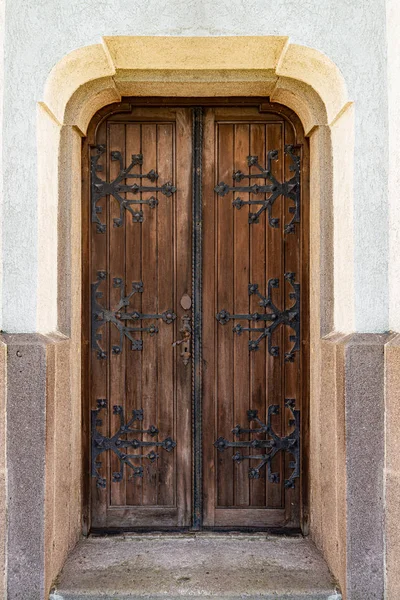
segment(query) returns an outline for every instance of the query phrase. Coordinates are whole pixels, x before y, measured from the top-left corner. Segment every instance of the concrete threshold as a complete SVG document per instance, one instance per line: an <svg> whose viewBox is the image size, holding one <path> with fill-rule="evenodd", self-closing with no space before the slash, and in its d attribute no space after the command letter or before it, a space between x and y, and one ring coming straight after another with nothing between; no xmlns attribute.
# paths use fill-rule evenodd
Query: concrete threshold
<svg viewBox="0 0 400 600"><path fill-rule="evenodd" d="M323 559L312 542L301 537L287 537L262 534L201 534L129 534L112 537L90 537L79 542L70 555L50 596L50 600L135 600L139 599L154 600L166 599L171 600L214 598L224 600L341 600L341 595Z"/></svg>

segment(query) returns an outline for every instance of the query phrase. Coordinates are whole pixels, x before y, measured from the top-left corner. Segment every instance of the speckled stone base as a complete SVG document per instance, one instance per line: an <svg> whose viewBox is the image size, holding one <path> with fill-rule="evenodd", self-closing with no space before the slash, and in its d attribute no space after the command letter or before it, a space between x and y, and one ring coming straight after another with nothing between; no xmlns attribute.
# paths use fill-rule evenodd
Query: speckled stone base
<svg viewBox="0 0 400 600"><path fill-rule="evenodd" d="M264 534L245 535L235 534L208 534L178 535L141 535L137 534L108 538L91 538L81 541L70 556L50 596L50 600L119 599L173 600L209 598L232 600L278 599L285 600L341 600L341 596L324 561L312 542L301 537L268 536Z"/></svg>

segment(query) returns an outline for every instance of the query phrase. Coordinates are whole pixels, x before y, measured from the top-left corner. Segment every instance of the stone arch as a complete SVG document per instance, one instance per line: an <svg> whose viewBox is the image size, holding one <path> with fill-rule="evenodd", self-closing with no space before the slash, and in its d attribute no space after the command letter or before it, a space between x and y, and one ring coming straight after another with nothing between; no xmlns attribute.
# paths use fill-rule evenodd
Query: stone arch
<svg viewBox="0 0 400 600"><path fill-rule="evenodd" d="M81 258L81 140L93 115L103 106L120 101L123 96L265 96L292 109L299 117L310 140L311 175L310 184L311 195L310 252L311 354L313 358L310 372L311 394L310 434L311 456L317 457L311 468L311 508L310 531L323 551L335 575L344 583L346 538L336 521L336 536L323 516L325 497L329 490L324 490L321 481L319 424L324 403L321 378L323 338L334 331L352 332L354 322L352 209L354 112L343 77L335 64L319 51L292 43L284 36L260 37L104 37L102 43L77 49L58 62L49 75L38 111L39 243L38 310L38 329L44 333L57 330L69 338L69 366L72 427L77 433L72 443L79 447L80 425L80 370ZM50 556L46 579L51 581L60 569L72 540L79 535L80 525L78 517L68 541ZM71 476L80 487L81 475L79 460ZM335 510L338 515L345 500L338 494ZM335 470L345 469L341 463Z"/></svg>
<svg viewBox="0 0 400 600"><path fill-rule="evenodd" d="M341 72L328 57L314 49L290 43L287 37L267 36L235 38L234 45L231 38L129 37L104 37L103 43L80 48L65 56L53 69L49 75L39 109L38 155L40 200L39 225L45 227L49 238L49 216L54 220L54 176L49 183L49 172L58 171L58 166L49 167L49 147L53 150L53 162L58 155L66 160L62 141L68 134L84 136L91 118L98 109L108 104L120 101L122 96L193 96L266 95L273 101L286 105L297 113L310 140L312 157L323 156L317 168L312 170L311 181L312 196L315 206L314 215L318 208L318 198L325 197L320 209L331 212L330 220L340 214L334 229L338 244L322 239L325 280L322 287L326 290L334 285L333 273L345 270L347 281L341 278L342 294L325 294L336 297L338 302L324 301L321 331L327 333L334 329L344 332L353 331L353 274L347 257L352 256L351 240L352 220L351 199L353 172L353 111ZM56 307L57 277L54 261L57 251L57 236L54 232L51 240L40 246L39 291L44 276L48 290L43 298L39 292L38 315L39 331L64 330L65 324L60 325ZM59 187L59 205L63 204L65 177ZM311 240L316 240L320 235L315 231ZM52 243L52 252L48 251L47 243ZM53 221L51 228L57 231L57 225ZM341 194L334 194L340 184ZM49 272L52 288L49 294ZM324 188L317 191L322 180ZM60 302L66 294L60 293Z"/></svg>

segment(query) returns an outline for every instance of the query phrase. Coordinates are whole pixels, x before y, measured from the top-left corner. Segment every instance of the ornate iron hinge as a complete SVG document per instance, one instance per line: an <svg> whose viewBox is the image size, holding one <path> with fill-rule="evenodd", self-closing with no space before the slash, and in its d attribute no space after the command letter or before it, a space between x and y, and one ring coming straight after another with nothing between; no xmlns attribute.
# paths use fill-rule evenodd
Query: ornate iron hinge
<svg viewBox="0 0 400 600"><path fill-rule="evenodd" d="M153 450L146 454L129 454L124 451L129 448L135 449L142 448L162 448L170 453L176 446L176 442L172 438L168 437L162 441L142 441L136 438L132 439L127 439L128 434L146 434L152 437L158 435L159 431L153 424L147 429L138 429L132 428L133 422L143 422L143 410L133 410L131 419L126 422L122 406L116 404L113 408L113 414L119 415L120 426L117 432L111 437L103 436L96 428L102 426L102 420L97 417L103 409L107 409L107 401L100 398L97 402L97 408L91 410L91 476L97 479L96 486L100 488L106 488L106 479L101 476L99 470L103 464L97 460L99 455L109 450L117 456L120 464L120 470L112 474L113 482L121 482L124 478L124 466L132 470L131 480L135 477L143 477L143 467L135 465L132 461L144 459L153 462L160 456Z"/></svg>
<svg viewBox="0 0 400 600"><path fill-rule="evenodd" d="M259 349L259 344L264 338L268 338L268 351L271 356L279 356L279 346L272 346L271 336L280 325L289 326L295 334L290 336L290 341L294 343L290 351L285 353L285 362L293 362L294 358L294 352L298 351L300 347L300 284L294 281L295 277L295 273L285 273L285 279L290 284L293 290L288 296L295 301L290 308L282 311L279 310L272 301L272 288L279 288L279 279L270 279L268 282L268 295L264 296L260 293L257 284L249 284L248 289L249 296L253 295L257 295L260 299L259 305L266 309L264 315L257 312L246 314L231 314L224 309L217 313L216 318L223 326L232 320L246 320L254 323L265 322L264 327L244 327L240 324L234 325L233 332L240 335L244 332L256 332L260 335L255 339L250 339L248 343L250 351L254 351Z"/></svg>
<svg viewBox="0 0 400 600"><path fill-rule="evenodd" d="M222 197L229 192L255 194L271 194L268 198L261 200L244 200L239 196L233 199L232 205L239 210L245 205L257 205L262 206L255 212L249 212L248 224L258 223L260 215L267 210L269 225L275 229L279 224L279 218L272 218L272 207L279 196L286 197L294 203L288 210L293 216L289 223L285 224L284 233L293 233L295 229L295 224L300 222L300 157L293 152L301 146L285 145L284 153L291 158L292 164L289 168L294 173L291 179L282 183L277 180L272 173L272 161L278 159L279 150L270 150L267 155L267 165L265 169L258 163L258 156L247 156L248 167L256 167L260 173L252 173L244 174L240 170L233 173L233 180L238 183L245 179L264 179L269 184L261 185L256 184L245 186L236 185L230 186L224 182L220 182L214 189L217 194Z"/></svg>
<svg viewBox="0 0 400 600"><path fill-rule="evenodd" d="M98 289L102 282L106 280L107 276L106 271L98 271L97 276L97 281L91 285L91 341L92 349L97 350L97 358L102 359L107 358L107 353L99 344L102 338L102 334L97 331L108 322L112 323L118 330L120 334L119 344L112 346L112 354L121 354L123 347L123 340L125 336L131 343L131 349L141 351L143 347L143 341L133 338L132 334L139 332L147 332L152 336L158 333L158 329L154 323L146 327L133 327L126 324L128 322L139 322L145 320L155 320L160 319L167 324L171 324L176 318L176 314L171 310L167 310L160 314L144 314L138 311L127 312L132 296L137 293L143 293L143 282L132 282L132 291L125 297L125 286L123 278L113 278L113 288L120 288L120 301L113 310L109 310L103 307L98 301L104 295Z"/></svg>
<svg viewBox="0 0 400 600"><path fill-rule="evenodd" d="M124 198L120 195L121 193L137 195L142 192L159 192L165 196L169 197L176 192L176 188L171 182L167 182L161 186L147 186L135 183L130 186L123 182L130 179L137 179L141 180L146 179L153 183L156 182L159 176L157 172L152 169L147 174L130 173L135 166L143 164L143 154L132 155L131 162L128 167L123 168L124 161L121 152L117 151L111 151L110 155L112 161L119 161L120 169L116 178L110 182L106 182L98 177L97 172L102 171L102 165L97 164L99 160L106 151L106 145L97 145L95 148L97 152L91 159L91 202L92 214L91 221L97 224L96 231L103 234L106 230L106 224L101 222L98 215L101 213L102 209L97 205L100 199L107 196L112 196L118 201L120 209L120 217L112 219L115 227L121 227L124 222L124 214L125 210L131 214L134 222L143 222L144 218L142 210L136 211L131 207L134 205L147 205L151 208L155 208L158 204L158 199L153 196L145 200L139 198L133 199Z"/></svg>
<svg viewBox="0 0 400 600"><path fill-rule="evenodd" d="M260 426L256 428L243 428L238 424L231 432L237 437L243 434L258 434L265 433L266 440L255 439L247 441L237 441L231 442L222 437L218 438L214 444L218 451L222 452L229 448L245 448L266 450L265 454L255 455L245 455L238 451L234 454L233 459L237 464L245 460L256 460L261 461L256 467L249 467L249 478L256 479L260 478L260 470L267 466L267 473L268 481L272 483L280 483L280 474L272 472L271 463L277 452L283 452L291 454L295 459L288 464L292 471L290 477L284 481L285 488L294 488L294 480L300 476L300 411L295 409L295 400L289 399L285 401L285 405L290 411L293 418L289 420L289 426L294 427L293 431L285 437L279 437L274 431L271 425L271 416L279 414L279 405L269 406L266 425L259 419L257 410L251 410L247 411L248 422L255 422Z"/></svg>

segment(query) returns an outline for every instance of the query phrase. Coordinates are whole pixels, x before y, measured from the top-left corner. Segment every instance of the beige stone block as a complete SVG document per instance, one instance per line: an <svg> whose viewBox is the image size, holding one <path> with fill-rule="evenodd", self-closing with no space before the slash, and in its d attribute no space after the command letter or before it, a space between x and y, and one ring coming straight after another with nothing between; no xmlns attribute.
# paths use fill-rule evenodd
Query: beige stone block
<svg viewBox="0 0 400 600"><path fill-rule="evenodd" d="M310 474L311 510L310 529L311 537L322 552L331 570L345 593L346 583L346 489L344 391L344 344L346 336L335 333L314 341L311 359L310 430Z"/></svg>
<svg viewBox="0 0 400 600"><path fill-rule="evenodd" d="M309 482L310 532L311 536L318 547L322 548L322 526L321 507L322 503L320 479L321 471L321 462L319 458L319 452L321 440L321 435L319 427L320 415L320 390L321 386L320 367L320 351L319 346L315 342L311 344L310 395L310 456L309 463L310 467Z"/></svg>
<svg viewBox="0 0 400 600"><path fill-rule="evenodd" d="M337 532L336 549L335 574L344 592L344 600L345 600L346 580L346 546L347 548L346 533L347 522L346 515L346 447L345 422L345 348L343 343L337 343L335 350L336 358L335 362L336 390L336 485L335 493L336 499L336 512ZM338 341L343 342L344 336L337 336Z"/></svg>
<svg viewBox="0 0 400 600"><path fill-rule="evenodd" d="M235 96L270 96L276 83L276 76L272 70L249 70L243 71L214 70L188 71L166 70L160 71L118 70L114 80L120 96L175 96L190 97Z"/></svg>
<svg viewBox="0 0 400 600"><path fill-rule="evenodd" d="M388 600L395 600L400 597L400 574L398 566L400 561L400 504L399 500L400 480L399 452L400 444L400 335L398 334L387 344L385 350L386 392L385 396L386 428L385 491L385 518L386 540L386 592Z"/></svg>
<svg viewBox="0 0 400 600"><path fill-rule="evenodd" d="M86 135L88 125L96 112L103 107L121 100L121 94L117 89L113 77L108 76L87 82L79 87L70 98L65 106L63 124L75 126L80 132L82 136ZM90 97L90 102L86 101Z"/></svg>
<svg viewBox="0 0 400 600"><path fill-rule="evenodd" d="M400 473L396 472L387 472L385 480L386 490L385 489L386 509L385 521L386 537L386 596L387 600L397 600L400 596L400 573L399 569L400 551L400 534L399 530L400 516L400 504L399 500L400 480Z"/></svg>
<svg viewBox="0 0 400 600"><path fill-rule="evenodd" d="M58 323L58 330L69 337L76 339L80 338L80 329L81 299L81 209L81 149L82 143L81 136L75 128L66 125L61 132L59 174L59 192L58 259L57 263L58 277L58 296L57 301ZM74 332L72 331L73 319L76 324Z"/></svg>
<svg viewBox="0 0 400 600"><path fill-rule="evenodd" d="M310 136L310 293L310 303L311 309L310 330L311 343L318 344L321 338L331 333L334 329L334 298L333 291L334 287L333 270L334 266L333 259L334 255L333 246L333 196L331 132L328 126L319 126L314 128Z"/></svg>
<svg viewBox="0 0 400 600"><path fill-rule="evenodd" d="M318 420L314 421L311 425L319 431L318 461L320 470L319 481L319 502L314 505L314 514L319 524L319 531L316 540L317 544L322 550L332 572L340 583L341 589L345 591L346 583L346 485L345 477L346 471L345 459L344 370L344 343L347 337L336 333L325 337L320 343L320 394L316 400L319 404Z"/></svg>
<svg viewBox="0 0 400 600"><path fill-rule="evenodd" d="M385 398L386 410L386 469L392 473L400 473L399 453L400 445L400 334L396 334L388 343L385 348L385 372L386 394Z"/></svg>
<svg viewBox="0 0 400 600"><path fill-rule="evenodd" d="M52 569L53 555L54 531L57 526L54 498L56 493L55 484L55 443L56 439L55 420L56 400L55 402L56 384L55 353L55 343L48 343L46 349L46 435L45 464L45 492L44 496L45 500L44 512L45 562L45 588L49 590L53 577L53 571Z"/></svg>
<svg viewBox="0 0 400 600"><path fill-rule="evenodd" d="M276 84L271 94L271 102L277 102L290 108L295 112L302 122L306 137L310 133L313 128L327 123L327 115L325 106L321 98L311 86L297 80L286 77L277 77Z"/></svg>
<svg viewBox="0 0 400 600"><path fill-rule="evenodd" d="M321 341L321 362L323 366L319 416L319 423L314 425L319 426L320 434L319 459L321 463L320 485L321 489L321 504L320 508L322 525L321 529L324 554L333 571L337 573L337 546L338 532L336 499L337 461L336 438L336 345L329 341Z"/></svg>
<svg viewBox="0 0 400 600"><path fill-rule="evenodd" d="M63 528L65 538L56 540L57 548L55 559L58 564L67 550L73 547L77 541L81 532L82 512L81 486L82 482L82 454L81 405L81 170L81 138L75 127L64 126L61 133L62 147L60 159L61 163L59 188L60 198L60 210L59 233L63 243L59 245L58 268L59 295L58 299L59 329L70 338L68 349L64 348L57 359L57 392L55 401L57 407L56 428L63 428L63 418L68 418L69 437L61 436L69 449L68 478L69 484L68 519ZM61 198L69 198L69 203L62 202ZM63 413L68 407L68 414ZM58 507L64 511L62 504Z"/></svg>
<svg viewBox="0 0 400 600"><path fill-rule="evenodd" d="M315 49L290 43L276 70L277 75L290 78L301 81L313 88L324 102L327 114L329 124L334 120L349 100L344 79L337 66L325 55Z"/></svg>
<svg viewBox="0 0 400 600"><path fill-rule="evenodd" d="M288 39L286 36L256 36L208 37L118 36L110 37L106 36L102 39L109 54L110 62L118 69L129 69L202 70L211 68L216 70L231 69L237 70L248 69L275 69Z"/></svg>
<svg viewBox="0 0 400 600"><path fill-rule="evenodd" d="M64 122L64 113L66 105L75 92L83 85L101 78L114 75L115 71L114 67L110 63L102 44L86 46L73 51L62 58L51 71L46 83L43 100L60 124Z"/></svg>
<svg viewBox="0 0 400 600"><path fill-rule="evenodd" d="M179 95L186 96L241 95L273 95L275 100L281 102L298 111L307 133L316 125L334 120L347 103L347 95L345 83L337 67L325 56L316 50L302 46L290 44L286 36L206 37L179 37L115 36L103 38L103 44L89 46L73 51L62 59L51 72L45 87L44 102L59 123L76 125L84 134L90 118L96 110L107 103L119 101L120 95Z"/></svg>
<svg viewBox="0 0 400 600"><path fill-rule="evenodd" d="M54 527L51 557L51 572L49 578L54 578L60 570L69 550L69 542L70 534L69 530L70 514L77 506L71 506L71 491L73 483L71 475L72 450L71 445L72 431L76 425L71 418L70 369L70 340L57 344L55 350L55 392L54 401L55 405L54 418L54 495L53 499L54 511Z"/></svg>
<svg viewBox="0 0 400 600"><path fill-rule="evenodd" d="M82 414L81 391L81 365L80 338L70 343L70 395L71 409L70 414L73 427L71 428L70 445L71 452L70 463L71 482L70 489L69 531L68 546L70 549L74 547L82 533L82 478L87 475L82 473Z"/></svg>
<svg viewBox="0 0 400 600"><path fill-rule="evenodd" d="M47 337L46 356L46 421L45 504L44 508L45 516L45 589L49 590L66 559L69 551L73 548L80 536L81 508L80 500L81 464L77 470L75 453L81 458L80 448L76 448L77 438L81 444L80 414L77 410L77 404L80 408L80 389L72 385L71 371L80 369L79 354L71 352L71 340L57 334ZM76 392L74 403L71 396L72 389Z"/></svg>

